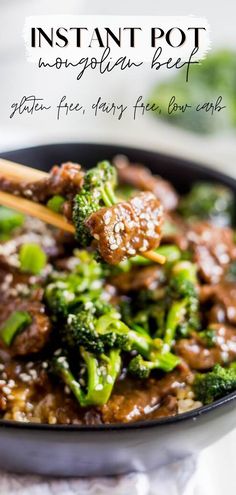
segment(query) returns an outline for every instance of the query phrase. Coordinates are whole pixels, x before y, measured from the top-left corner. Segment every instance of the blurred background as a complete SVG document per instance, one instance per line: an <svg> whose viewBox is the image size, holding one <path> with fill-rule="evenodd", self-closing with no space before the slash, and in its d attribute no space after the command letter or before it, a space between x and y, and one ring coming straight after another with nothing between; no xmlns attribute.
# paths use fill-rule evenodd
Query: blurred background
<svg viewBox="0 0 236 495"><path fill-rule="evenodd" d="M196 160L236 176L235 158L236 154L236 61L235 55L236 37L235 29L236 7L234 0L226 0L222 3L211 0L181 0L178 4L173 0L162 3L151 0L120 0L116 3L106 0L49 0L0 0L0 28L1 32L0 55L1 80L0 85L0 151L44 143L68 141L87 141L116 143L152 149ZM34 65L27 62L22 34L25 17L30 15L57 14L73 14L147 15L193 15L206 17L211 27L212 50L207 58L196 71L187 87L179 70L177 75L172 71L154 72L143 70L136 73L113 73L104 77L96 76L91 71L78 83L70 72L41 71ZM106 101L125 104L140 94L150 101L164 101L175 94L180 103L187 99L193 102L207 101L221 94L228 109L215 117L192 114L171 119L146 116L136 121L126 118L120 121L102 116L95 120L87 117L82 119L76 114L58 121L48 113L40 115L9 118L11 104L29 94L34 94L53 103L66 93L70 101L90 102L100 96ZM236 464L234 449L236 438L236 432L233 433L207 450L200 456L198 469L195 482L194 495L221 495L225 489L228 495L236 493L236 483L234 475Z"/></svg>

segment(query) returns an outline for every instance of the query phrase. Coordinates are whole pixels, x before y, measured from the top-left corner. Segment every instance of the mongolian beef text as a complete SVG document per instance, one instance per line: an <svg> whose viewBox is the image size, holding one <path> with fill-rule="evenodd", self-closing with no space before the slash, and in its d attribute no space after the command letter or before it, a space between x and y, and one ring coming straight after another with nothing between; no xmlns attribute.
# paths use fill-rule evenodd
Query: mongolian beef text
<svg viewBox="0 0 236 495"><path fill-rule="evenodd" d="M183 198L179 196L172 185L139 164L130 164L127 158L118 155L112 163L103 162L86 172L78 165L70 162L53 168L48 177L37 182L17 184L0 176L0 189L46 205L52 210L63 215L75 225L76 236L52 228L39 221L0 206L0 414L3 419L54 424L89 424L129 422L175 415L209 403L236 389L236 245L233 227L234 197L229 189L219 184L197 183ZM166 257L166 264L162 267L143 257L150 249Z"/></svg>

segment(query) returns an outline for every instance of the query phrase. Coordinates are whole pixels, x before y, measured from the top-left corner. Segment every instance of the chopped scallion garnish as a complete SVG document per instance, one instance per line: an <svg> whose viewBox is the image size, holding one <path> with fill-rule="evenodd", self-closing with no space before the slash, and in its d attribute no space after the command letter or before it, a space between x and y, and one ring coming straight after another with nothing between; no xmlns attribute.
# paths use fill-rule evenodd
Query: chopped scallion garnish
<svg viewBox="0 0 236 495"><path fill-rule="evenodd" d="M39 275L46 265L47 261L46 255L42 248L38 244L31 243L25 244L21 246L19 254L20 267L21 271L31 273L35 275Z"/></svg>
<svg viewBox="0 0 236 495"><path fill-rule="evenodd" d="M10 346L16 335L20 332L27 326L31 323L32 319L29 313L24 311L14 311L1 327L0 330L0 334L1 338L6 345Z"/></svg>
<svg viewBox="0 0 236 495"><path fill-rule="evenodd" d="M3 239L7 239L10 233L15 229L22 226L24 222L24 217L25 216L20 213L10 209L0 206L0 237Z"/></svg>
<svg viewBox="0 0 236 495"><path fill-rule="evenodd" d="M61 213L62 207L65 201L65 198L59 195L56 195L54 196L48 200L47 205L47 207L56 213Z"/></svg>

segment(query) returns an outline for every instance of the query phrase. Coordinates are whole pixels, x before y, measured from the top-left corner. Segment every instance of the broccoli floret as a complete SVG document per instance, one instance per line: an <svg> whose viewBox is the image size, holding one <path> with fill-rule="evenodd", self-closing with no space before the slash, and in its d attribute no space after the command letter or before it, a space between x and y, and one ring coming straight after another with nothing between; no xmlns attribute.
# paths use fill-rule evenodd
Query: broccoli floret
<svg viewBox="0 0 236 495"><path fill-rule="evenodd" d="M179 362L179 358L164 350L163 343L160 339L153 339L141 328L137 326L136 329L131 329L120 320L118 314L115 314L114 310L107 314L96 318L96 311L94 307L89 309L83 309L75 315L69 315L68 322L64 332L64 338L66 345L73 349L80 349L82 345L86 351L96 354L106 353L110 350L115 349L125 352L130 352L137 351L141 357L148 360L143 362L145 366L147 365L149 375L152 369L159 368L167 372L172 370ZM139 373L135 358L131 362L129 369L131 373L141 376L142 372ZM138 360L142 359L139 356Z"/></svg>
<svg viewBox="0 0 236 495"><path fill-rule="evenodd" d="M169 352L162 352L164 353L159 353L154 357L152 361L144 360L144 358L139 354L130 361L128 369L130 373L136 376L141 379L145 379L148 378L152 370L157 369L161 369L162 371L169 372L173 370L180 362L179 358L173 354Z"/></svg>
<svg viewBox="0 0 236 495"><path fill-rule="evenodd" d="M74 300L74 293L69 291L68 288L69 288L67 282L58 281L48 285L45 290L44 295L44 300L54 319L61 318L59 317L65 318L68 314L69 308L70 302L71 304L71 299Z"/></svg>
<svg viewBox="0 0 236 495"><path fill-rule="evenodd" d="M117 199L112 200L113 195L114 193L114 189L117 185L117 175L116 168L107 161L100 162L96 167L91 169L85 174L84 183L84 189L88 191L92 191L95 189L103 198L104 203L110 202L112 205Z"/></svg>
<svg viewBox="0 0 236 495"><path fill-rule="evenodd" d="M224 368L218 364L210 372L203 374L197 374L193 385L193 389L195 394L196 399L200 401L204 404L209 404L215 400L220 398L227 394L236 390L236 370L234 367L230 368Z"/></svg>
<svg viewBox="0 0 236 495"><path fill-rule="evenodd" d="M101 406L107 403L111 394L116 380L120 372L121 366L120 350L111 350L108 354L97 357L81 348L80 352L83 359L86 371L86 376L81 383L77 380L71 371L68 360L65 356L55 356L53 363L54 372L58 374L66 385L70 388L79 403L81 407L96 406Z"/></svg>
<svg viewBox="0 0 236 495"><path fill-rule="evenodd" d="M80 346L84 346L87 351L93 352L99 354L105 351L104 343L99 337L96 330L96 319L94 315L94 308L90 309L92 310L82 308L77 314L70 314L68 317L67 324L63 332L63 339L65 343L70 348L79 350Z"/></svg>
<svg viewBox="0 0 236 495"><path fill-rule="evenodd" d="M163 338L165 327L166 314L167 306L167 300L164 299L154 304L149 304L143 309L134 314L130 320L129 326L132 328L141 327L149 334L153 337Z"/></svg>
<svg viewBox="0 0 236 495"><path fill-rule="evenodd" d="M178 327L182 326L183 328L183 325L187 324L186 318L187 314L186 308L186 304L185 300L181 300L183 301L178 301L173 303L169 309L166 321L166 327L165 331L164 340L165 344L168 345L168 348L171 348L174 343Z"/></svg>
<svg viewBox="0 0 236 495"><path fill-rule="evenodd" d="M76 238L81 247L86 247L91 244L92 238L88 228L85 225L86 219L93 213L103 206L110 206L116 203L116 197L114 191L114 189L117 183L117 177L116 170L108 161L103 161L86 173L84 179L84 184L78 195L77 194L74 201L73 216L73 221L76 231Z"/></svg>
<svg viewBox="0 0 236 495"><path fill-rule="evenodd" d="M58 320L60 318L66 318L69 313L76 311L76 307L81 305L81 303L91 302L99 296L101 291L99 290L85 292L80 285L80 277L78 277L74 274L70 274L67 276L61 277L57 280L47 285L44 295L44 299L47 306L51 313L54 320Z"/></svg>
<svg viewBox="0 0 236 495"><path fill-rule="evenodd" d="M185 297L191 297L196 295L196 286L197 282L196 271L196 266L192 263L188 261L180 261L175 264L172 271L170 278L170 293L173 298Z"/></svg>
<svg viewBox="0 0 236 495"><path fill-rule="evenodd" d="M160 347L160 343L158 339L154 340L145 332L142 333L131 329L120 320L120 314L110 305L110 311L107 307L107 314L98 317L99 313L94 303L88 308L82 305L76 314L69 314L67 324L63 332L65 342L71 347L78 348L82 345L87 351L98 353L104 352L108 349L118 348L121 350L128 352L135 350L139 352L146 357L149 357L152 350Z"/></svg>
<svg viewBox="0 0 236 495"><path fill-rule="evenodd" d="M164 340L164 342L171 347L177 334L184 336L188 335L189 331L199 328L200 323L199 318L199 303L197 289L196 267L193 263L186 261L176 263L170 275L170 282L168 290L171 302L166 321L166 330Z"/></svg>
<svg viewBox="0 0 236 495"><path fill-rule="evenodd" d="M161 343L159 339L152 339L144 330L140 331L139 329L134 330L130 328L123 322L117 318L110 319L109 315L103 315L98 321L97 328L99 335L101 335L103 340L107 346L117 347L126 352L137 351L145 357L148 358L150 357L152 351L160 348Z"/></svg>
<svg viewBox="0 0 236 495"><path fill-rule="evenodd" d="M165 343L170 347L174 344L175 339L181 336L187 336L191 330L198 330L200 325L199 316L199 302L197 286L196 268L193 263L186 261L179 261L170 268L168 268L167 281L164 277L162 281L163 285L151 291L140 291L135 301L126 300L122 302L121 307L122 318L132 329L139 325L154 338L163 338Z"/></svg>
<svg viewBox="0 0 236 495"><path fill-rule="evenodd" d="M62 273L54 272L51 276L48 284L45 289L44 298L47 306L55 319L62 318L60 317L66 318L70 312L75 312L76 306L84 302L84 303L93 301L95 299L97 300L99 295L100 295L103 283L103 269L101 265L94 260L93 256L89 252L81 251L75 253L78 259L78 263L75 267L73 272L69 273L64 272ZM103 303L101 311L105 311L105 303Z"/></svg>
<svg viewBox="0 0 236 495"><path fill-rule="evenodd" d="M166 323L166 318L170 302L167 292L167 287L163 285L164 286L153 290L140 291L134 305L134 311L132 317L132 321L130 318L130 326L138 324L145 328L145 329L152 337L163 338L165 333Z"/></svg>
<svg viewBox="0 0 236 495"><path fill-rule="evenodd" d="M220 184L203 183L195 183L192 189L186 196L181 199L179 206L179 211L185 218L190 219L192 218L208 220L220 226L225 226L232 225L234 208L234 196L232 191L228 188Z"/></svg>
<svg viewBox="0 0 236 495"><path fill-rule="evenodd" d="M85 226L85 222L88 217L93 213L99 209L99 199L95 197L95 196L92 192L88 191L82 189L80 193L75 197L73 212L73 222L75 226L76 230L76 239L81 247L85 247L90 245L92 241L92 237L90 233L88 228Z"/></svg>

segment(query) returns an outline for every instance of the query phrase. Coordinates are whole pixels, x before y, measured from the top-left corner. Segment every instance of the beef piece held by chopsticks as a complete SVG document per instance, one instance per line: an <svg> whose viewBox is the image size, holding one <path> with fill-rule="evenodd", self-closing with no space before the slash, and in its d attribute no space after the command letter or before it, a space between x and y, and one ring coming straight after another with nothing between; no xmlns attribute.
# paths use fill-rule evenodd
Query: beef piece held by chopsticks
<svg viewBox="0 0 236 495"><path fill-rule="evenodd" d="M33 201L41 203L46 203L48 199L55 195L61 195L67 200L74 197L78 192L82 186L83 182L84 173L81 169L80 165L71 162L67 162L60 166L54 166L51 170L47 177L46 177L34 182L28 182L22 177L22 182L14 182L1 176L1 171L0 174L0 190L3 191L15 194L28 198Z"/></svg>
<svg viewBox="0 0 236 495"><path fill-rule="evenodd" d="M157 248L160 242L161 234L161 227L163 219L163 208L159 200L151 192L144 192L133 197L130 201L117 203L116 205L109 207L104 207L93 213L87 219L86 224L91 234L97 241L98 249L102 258L109 264L116 264L125 259Z"/></svg>

